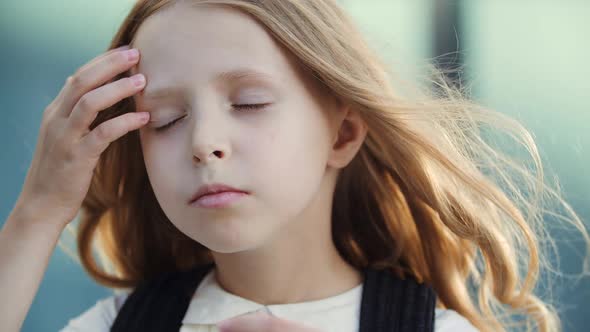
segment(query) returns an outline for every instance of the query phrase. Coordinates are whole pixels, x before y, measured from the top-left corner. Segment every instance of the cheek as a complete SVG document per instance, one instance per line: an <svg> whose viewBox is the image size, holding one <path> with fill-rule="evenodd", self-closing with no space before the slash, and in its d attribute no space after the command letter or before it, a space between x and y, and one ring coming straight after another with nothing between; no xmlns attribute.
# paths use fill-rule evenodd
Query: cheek
<svg viewBox="0 0 590 332"><path fill-rule="evenodd" d="M293 177L299 172L304 170L304 165L308 164L309 160L314 157L309 145L313 142L313 129L304 127L303 123L296 121L284 121L281 125L266 129L262 129L252 132L248 140L244 141L243 151L249 165L248 170L256 172L268 179L278 180L285 177Z"/></svg>
<svg viewBox="0 0 590 332"><path fill-rule="evenodd" d="M252 133L254 139L244 146L245 152L244 156L248 161L247 170L251 173L245 178L255 181L251 184L264 191L265 199L272 201L273 206L282 206L286 203L294 209L300 209L320 183L325 170L327 154L326 152L324 124L321 119L300 112L299 115L282 120L280 125L276 125L269 129L261 130Z"/></svg>
<svg viewBox="0 0 590 332"><path fill-rule="evenodd" d="M166 200L173 200L178 189L182 187L182 180L178 171L174 171L178 168L177 159L178 161L177 150L168 148L154 141L145 140L142 144L142 150L146 169L150 183L158 200L164 209L171 203Z"/></svg>

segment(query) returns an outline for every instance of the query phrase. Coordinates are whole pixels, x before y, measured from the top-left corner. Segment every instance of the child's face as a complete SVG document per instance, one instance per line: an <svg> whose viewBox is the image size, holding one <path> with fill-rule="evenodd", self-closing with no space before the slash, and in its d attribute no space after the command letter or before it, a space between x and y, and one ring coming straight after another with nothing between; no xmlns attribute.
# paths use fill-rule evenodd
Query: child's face
<svg viewBox="0 0 590 332"><path fill-rule="evenodd" d="M150 18L140 27L134 47L140 49L140 63L131 71L143 73L148 81L142 94L134 96L139 111L149 110L151 114L150 124L140 130L141 145L149 178L162 209L179 230L214 251L230 253L257 247L268 241L275 232L301 220L329 217L323 209L332 209L326 201L319 203L320 191L325 197L325 173L328 168L330 151L337 131L332 123L332 106L304 76L297 72L289 57L260 25L244 14L227 9L200 6L195 8L186 6L167 9ZM190 205L188 201L200 186L211 183L222 183L251 193L223 208L208 208ZM227 78L217 78L218 73L252 69L269 77L248 76ZM149 94L161 88L174 88L159 99L147 99ZM232 104L270 104L260 109L237 109ZM182 117L183 118L165 131L158 132L154 129Z"/></svg>

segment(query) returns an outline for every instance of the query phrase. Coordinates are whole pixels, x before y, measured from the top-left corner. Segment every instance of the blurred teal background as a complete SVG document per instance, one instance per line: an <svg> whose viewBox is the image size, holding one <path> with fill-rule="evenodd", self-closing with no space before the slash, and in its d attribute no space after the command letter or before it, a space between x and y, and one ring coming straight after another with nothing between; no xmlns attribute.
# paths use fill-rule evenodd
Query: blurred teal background
<svg viewBox="0 0 590 332"><path fill-rule="evenodd" d="M474 98L485 105L518 118L533 132L547 167L559 177L565 197L587 223L590 218L590 97L590 2L584 0L518 1L356 0L340 0L370 41L386 60L399 66L393 69L410 79L419 73L419 62L437 55L435 36L438 31L441 5L455 9L458 46L452 44L460 53ZM78 0L32 1L3 0L0 4L0 80L1 148L0 224L8 216L17 198L35 147L42 111L57 94L70 74L97 55L105 51L111 39L133 2L117 0L87 1ZM94 283L79 265L58 248L53 254L46 273L24 325L22 331L57 331L71 319L95 304L98 299L111 295L111 291ZM586 279L576 283L568 281L554 289L566 331L587 331L590 324L590 281ZM561 270L567 273L578 273L583 252L582 243L566 239L560 243Z"/></svg>

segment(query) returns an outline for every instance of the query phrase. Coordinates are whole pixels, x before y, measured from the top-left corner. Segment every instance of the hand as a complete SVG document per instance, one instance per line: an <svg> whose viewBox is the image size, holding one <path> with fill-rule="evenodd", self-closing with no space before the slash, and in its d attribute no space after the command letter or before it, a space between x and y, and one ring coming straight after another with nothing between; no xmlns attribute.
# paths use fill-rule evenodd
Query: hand
<svg viewBox="0 0 590 332"><path fill-rule="evenodd" d="M278 318L262 311L243 315L225 320L217 324L220 332L320 332L322 331L294 322Z"/></svg>
<svg viewBox="0 0 590 332"><path fill-rule="evenodd" d="M139 56L131 60L127 56L126 51L127 45L118 49L111 50L95 58L80 68L66 80L65 84L57 96L44 110L35 152L16 205L17 209L26 215L35 216L35 222L53 223L62 228L74 219L89 188L94 169L102 152L107 148L110 143L132 130L138 129L147 123L147 119L136 112L127 113L106 121L90 131L89 127L96 118L99 112L142 90L145 82L135 85L133 80L127 76L111 83L112 78L136 64Z"/></svg>

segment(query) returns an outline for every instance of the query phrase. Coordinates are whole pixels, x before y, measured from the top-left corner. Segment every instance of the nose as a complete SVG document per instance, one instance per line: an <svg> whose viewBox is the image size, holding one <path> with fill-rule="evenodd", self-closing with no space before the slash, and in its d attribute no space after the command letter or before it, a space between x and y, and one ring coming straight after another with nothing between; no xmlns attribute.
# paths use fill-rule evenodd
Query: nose
<svg viewBox="0 0 590 332"><path fill-rule="evenodd" d="M202 164L204 162L208 163L215 159L225 159L225 155L227 155L221 150L216 150L209 153L207 154L206 152L202 154L198 153L194 154L193 157L193 161L198 164Z"/></svg>
<svg viewBox="0 0 590 332"><path fill-rule="evenodd" d="M207 116L207 120L202 114L199 119L194 122L192 136L192 147L193 161L197 164L209 163L218 160L226 159L230 156L229 145L227 139L224 135L224 131L222 121L216 122L215 116Z"/></svg>

